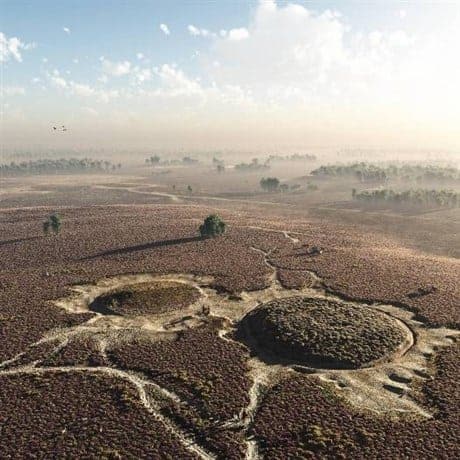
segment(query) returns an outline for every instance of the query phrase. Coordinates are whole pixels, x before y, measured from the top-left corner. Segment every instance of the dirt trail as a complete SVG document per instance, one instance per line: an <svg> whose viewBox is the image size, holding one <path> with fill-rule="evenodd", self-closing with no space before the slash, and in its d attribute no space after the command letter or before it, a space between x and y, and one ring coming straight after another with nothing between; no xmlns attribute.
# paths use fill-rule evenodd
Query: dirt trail
<svg viewBox="0 0 460 460"><path fill-rule="evenodd" d="M143 185L136 187L129 187L98 185L94 185L93 188L98 189L114 190L140 194L145 195L150 195L169 198L171 201L176 202L182 201L178 195L172 194L166 192L138 190Z"/></svg>
<svg viewBox="0 0 460 460"><path fill-rule="evenodd" d="M159 408L154 399L149 396L145 386L152 386L163 395L170 397L170 393L149 380L144 380L137 376L127 372L109 367L58 367L41 368L31 367L26 367L0 372L0 376L17 375L28 375L26 374L40 375L52 372L70 373L71 372L83 372L103 375L121 379L126 381L135 387L138 393L140 402L149 413L158 421L162 423L166 430L176 437L184 446L188 450L205 460L212 460L217 457L197 444L193 438L169 419L165 417L159 412Z"/></svg>
<svg viewBox="0 0 460 460"><path fill-rule="evenodd" d="M252 229L265 231L274 233L278 233L282 234L293 243L296 244L300 243L299 239L292 236L293 235L303 235L303 234L299 232L295 232L280 230L281 229L263 227L257 226L242 226L242 228L248 228Z"/></svg>
<svg viewBox="0 0 460 460"><path fill-rule="evenodd" d="M127 187L99 185L94 185L93 188L100 189L123 191L140 194L164 197L170 198L173 202L181 202L185 200L191 201L196 200L209 200L240 203L252 204L271 205L280 206L279 202L257 200L243 199L229 198L210 195L197 195L195 194L191 195L167 193L168 192L139 190L141 187L145 187L146 183L136 187ZM283 206L292 206L294 205L284 203Z"/></svg>
<svg viewBox="0 0 460 460"><path fill-rule="evenodd" d="M253 421L265 392L280 379L294 372L313 374L323 381L334 384L338 394L359 410L395 416L409 415L427 418L433 416L413 399L410 393L415 384L432 376L427 358L441 348L452 344L452 340L460 336L460 331L443 328L430 328L414 319L414 314L396 306L346 301L360 308L379 309L392 317L406 334L406 339L392 356L365 369L343 370L309 368L284 361L276 357L267 358L266 350L258 350L256 344L250 345L255 355L248 360L249 373L252 383L249 393L249 404L241 410L239 418L226 421L225 426L242 429L246 436L247 449L245 458L252 460L259 458L257 441L251 434ZM260 304L278 298L300 295L329 299L339 302L343 301L340 296L328 293L322 288L322 280L315 274L316 286L290 290L283 288L278 280L278 268L269 260L274 247L269 252L252 246L251 250L258 252L271 271L268 288L258 291L242 292L239 298L220 293L213 289L213 278L187 274L157 275L152 274L122 275L104 279L94 284L75 286L70 289L70 295L52 303L70 313L88 312L90 303L98 296L118 288L134 284L161 281L172 281L189 284L200 291L201 297L198 301L183 309L160 314L131 317L104 315L97 313L85 323L74 327L51 331L31 346L57 342L50 354L56 354L75 338L89 337L95 340L101 356L109 362L106 351L113 343L134 335L147 332L152 334L152 339L165 340L183 329L194 327L204 322L203 309L208 308L211 316L223 318L222 327L218 335L224 340L234 340L229 332L233 331L243 316ZM194 443L193 436L159 413L157 401L165 398L187 406L187 401L181 401L177 395L151 381L126 371L106 366L94 367L37 367L37 361L21 367L11 367L27 353L23 352L13 358L0 364L0 375L27 374L51 372L92 372L123 379L136 387L140 401L152 414L192 452L204 459L215 458L214 454ZM275 229L263 229L281 233L293 244L298 244L299 240L286 231Z"/></svg>

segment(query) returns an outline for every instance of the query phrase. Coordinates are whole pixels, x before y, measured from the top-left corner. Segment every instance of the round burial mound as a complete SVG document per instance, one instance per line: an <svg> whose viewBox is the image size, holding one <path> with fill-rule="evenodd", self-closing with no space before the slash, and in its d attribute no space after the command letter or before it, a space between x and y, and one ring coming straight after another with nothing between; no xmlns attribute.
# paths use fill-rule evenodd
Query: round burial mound
<svg viewBox="0 0 460 460"><path fill-rule="evenodd" d="M395 352L403 350L409 342L410 332L403 324L383 312L364 306L358 306L333 300L297 296L281 299L276 299L261 305L247 314L240 323L239 334L247 338L254 338L258 345L285 359L312 367L324 368L351 369L366 367L391 357Z"/></svg>
<svg viewBox="0 0 460 460"><path fill-rule="evenodd" d="M105 293L97 297L89 306L90 310L107 315L135 316L165 313L174 310L185 308L197 301L200 296L200 292L197 288L184 283L172 281L159 281L148 283L142 283L131 285Z"/></svg>

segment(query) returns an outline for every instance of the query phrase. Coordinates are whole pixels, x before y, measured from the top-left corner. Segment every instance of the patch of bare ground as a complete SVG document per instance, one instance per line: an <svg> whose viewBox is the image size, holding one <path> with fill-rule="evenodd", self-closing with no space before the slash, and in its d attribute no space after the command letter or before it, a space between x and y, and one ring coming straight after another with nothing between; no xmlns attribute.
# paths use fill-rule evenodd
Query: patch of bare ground
<svg viewBox="0 0 460 460"><path fill-rule="evenodd" d="M398 456L407 456L411 458L457 458L460 453L458 439L458 380L455 376L457 372L458 346L454 348L447 348L439 354L434 364L437 370L433 378L420 384L420 392L429 402L436 415L429 419L377 417L346 404L342 397L330 384L319 381L315 378L302 375L296 375L282 381L271 390L264 399L257 414L254 426L254 434L259 440L259 445L264 458L273 459L282 457L311 458L388 458Z"/></svg>

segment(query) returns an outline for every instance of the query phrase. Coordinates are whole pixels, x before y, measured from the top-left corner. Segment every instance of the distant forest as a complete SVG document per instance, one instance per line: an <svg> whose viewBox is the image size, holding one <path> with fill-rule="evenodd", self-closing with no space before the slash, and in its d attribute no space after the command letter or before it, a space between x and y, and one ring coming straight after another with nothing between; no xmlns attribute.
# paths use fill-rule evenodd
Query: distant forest
<svg viewBox="0 0 460 460"><path fill-rule="evenodd" d="M47 159L23 161L18 163L14 162L0 165L0 176L28 175L45 174L67 173L96 172L112 171L121 168L121 163L115 164L109 161L103 160L96 160L87 158L81 159L74 158L68 159Z"/></svg>
<svg viewBox="0 0 460 460"><path fill-rule="evenodd" d="M322 166L312 171L311 175L327 177L353 177L362 182L373 181L384 182L390 179L406 180L410 180L418 182L433 181L445 183L448 182L460 182L460 172L457 168L431 165L403 164L378 165L364 162L360 162L346 165L335 164Z"/></svg>
<svg viewBox="0 0 460 460"><path fill-rule="evenodd" d="M382 202L386 202L394 204L409 204L419 206L460 207L460 193L450 190L443 190L411 189L403 191L396 191L389 189L380 189L357 192L353 188L352 195L353 199L363 202L371 203Z"/></svg>

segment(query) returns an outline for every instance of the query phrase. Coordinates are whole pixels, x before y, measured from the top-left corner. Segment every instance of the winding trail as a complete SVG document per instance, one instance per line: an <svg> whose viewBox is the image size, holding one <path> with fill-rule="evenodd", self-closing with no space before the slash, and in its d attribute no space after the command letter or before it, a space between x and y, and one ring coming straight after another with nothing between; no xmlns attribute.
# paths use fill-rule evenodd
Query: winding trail
<svg viewBox="0 0 460 460"><path fill-rule="evenodd" d="M188 450L204 460L213 460L217 457L197 444L193 437L187 433L169 419L160 414L159 408L154 399L149 396L145 386L150 386L164 397L172 399L176 402L181 402L176 396L151 381L143 379L129 372L109 367L81 367L77 366L71 367L46 367L40 368L29 366L0 372L0 376L21 375L41 375L52 372L67 373L77 373L102 374L114 378L118 378L126 381L135 387L138 393L139 399L144 408L152 415L154 419L162 423L166 430L176 437L184 446Z"/></svg>
<svg viewBox="0 0 460 460"><path fill-rule="evenodd" d="M414 319L414 314L394 305L355 302L341 298L339 294L325 292L321 278L309 270L303 270L312 275L317 282L315 286L291 290L283 288L278 278L278 267L269 260L276 247L268 251L255 247L249 249L260 254L270 271L268 287L260 291L242 292L240 298L234 299L218 293L212 286L213 278L186 274L160 275L149 274L123 275L102 279L98 283L72 287L72 294L53 303L71 313L88 312L89 304L98 296L114 289L132 284L166 280L186 283L200 289L201 299L184 309L163 314L146 316L135 319L97 313L85 323L69 328L54 330L30 346L29 349L43 344L57 342L56 346L47 353L47 357L57 354L73 339L80 336L94 339L101 357L109 364L107 352L112 342L143 329L155 334L173 334L185 328L194 327L202 321L202 306L209 306L210 315L223 319L223 327L217 333L222 340L235 341L228 334L243 316L260 304L274 299L297 295L316 297L354 304L362 308L376 308L392 317L407 333L407 340L388 361L383 361L370 368L350 370L312 369L286 362L265 360L263 353L256 351L255 355L248 359L248 375L252 383L248 393L249 401L237 418L224 421L222 427L243 430L246 442L246 460L257 460L261 456L258 442L252 435L253 424L263 396L281 378L295 372L313 373L323 381L335 384L338 393L358 410L367 410L379 415L386 414L401 416L407 414L428 418L433 416L409 396L411 381L418 382L431 377L427 357L441 347L451 345L453 338L459 337L459 331L442 328L429 328ZM194 435L183 429L170 419L162 415L158 401L167 400L183 405L189 405L176 394L148 379L129 371L108 366L90 367L83 366L67 367L38 367L39 361L35 361L23 366L10 367L26 355L26 350L0 364L0 376L42 374L53 372L76 372L98 374L124 380L136 388L140 404L191 452L205 460L215 459L216 455L205 447L197 444ZM301 242L294 236L303 234L278 229L248 226L250 228L280 233L295 246Z"/></svg>
<svg viewBox="0 0 460 460"><path fill-rule="evenodd" d="M239 203L280 206L280 202L257 200L229 198L211 195L197 195L195 194L191 195L167 193L168 192L139 190L140 187L145 187L145 184L138 187L115 187L103 185L93 185L93 188L98 189L114 190L153 196L166 197L175 202L182 202L185 200L189 201L198 200L208 200ZM282 206L294 206L293 204L287 203L283 203Z"/></svg>

